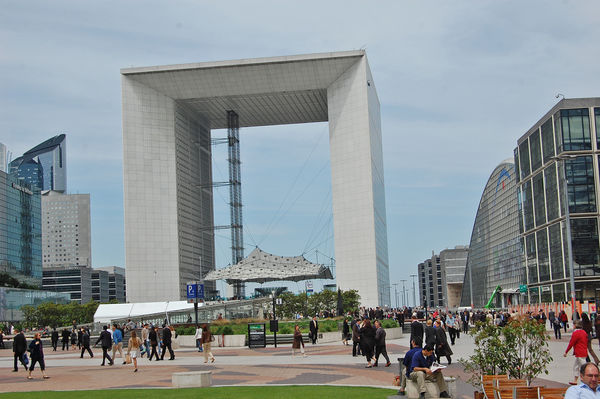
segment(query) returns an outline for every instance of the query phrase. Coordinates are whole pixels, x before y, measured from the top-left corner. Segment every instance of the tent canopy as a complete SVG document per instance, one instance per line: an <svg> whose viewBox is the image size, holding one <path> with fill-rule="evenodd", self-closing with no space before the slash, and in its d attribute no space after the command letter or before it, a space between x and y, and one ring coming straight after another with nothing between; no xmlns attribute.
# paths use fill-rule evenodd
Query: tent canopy
<svg viewBox="0 0 600 399"><path fill-rule="evenodd" d="M257 247L251 252L249 256L241 260L237 264L213 271L207 274L204 279L209 281L220 280L225 280L230 284L241 281L262 283L272 281L299 281L313 279L333 279L330 269L323 265L310 262L301 255L293 257L284 257L267 253Z"/></svg>

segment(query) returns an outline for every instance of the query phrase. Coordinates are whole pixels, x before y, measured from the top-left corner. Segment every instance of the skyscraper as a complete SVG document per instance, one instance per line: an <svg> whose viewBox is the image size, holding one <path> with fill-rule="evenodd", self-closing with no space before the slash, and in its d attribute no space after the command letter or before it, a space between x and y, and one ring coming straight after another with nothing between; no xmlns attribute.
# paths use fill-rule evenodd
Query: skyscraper
<svg viewBox="0 0 600 399"><path fill-rule="evenodd" d="M9 172L32 186L38 187L42 191L54 190L61 192L66 192L67 187L66 174L66 135L60 134L39 144L11 162Z"/></svg>
<svg viewBox="0 0 600 399"><path fill-rule="evenodd" d="M0 143L0 171L5 172L7 172L7 150L6 146L2 143Z"/></svg>

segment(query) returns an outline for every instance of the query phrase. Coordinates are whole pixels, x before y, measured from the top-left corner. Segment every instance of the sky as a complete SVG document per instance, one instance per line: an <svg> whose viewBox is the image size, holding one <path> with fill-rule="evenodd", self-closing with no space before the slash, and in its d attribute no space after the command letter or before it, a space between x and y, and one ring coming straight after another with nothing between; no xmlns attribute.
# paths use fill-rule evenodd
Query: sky
<svg viewBox="0 0 600 399"><path fill-rule="evenodd" d="M598 40L600 36L600 3L593 1L326 1L96 1L55 1L0 0L0 140L15 157L56 134L67 133L68 192L91 194L92 266L125 265L123 208L121 97L120 68L365 49L381 103L390 277L390 285L406 280L407 290L412 287L410 274L416 274L417 264L444 249L468 244L482 190L495 166L512 155L517 140L558 101L558 92L569 98L600 96ZM241 129L242 187L246 255L257 245L267 252L288 256L304 253L309 260L330 264L335 257L331 216L331 192L327 122L312 124ZM231 262L229 230L216 230L217 269ZM228 225L228 188L215 188L215 225ZM227 181L226 147L213 147L213 180ZM216 130L212 135L222 138L227 132Z"/></svg>

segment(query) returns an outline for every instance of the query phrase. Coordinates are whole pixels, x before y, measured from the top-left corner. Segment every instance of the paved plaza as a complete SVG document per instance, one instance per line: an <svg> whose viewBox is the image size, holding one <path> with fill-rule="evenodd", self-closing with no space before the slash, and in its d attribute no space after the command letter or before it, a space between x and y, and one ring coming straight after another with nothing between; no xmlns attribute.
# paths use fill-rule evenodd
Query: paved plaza
<svg viewBox="0 0 600 399"><path fill-rule="evenodd" d="M45 346L45 359L49 380L42 380L40 370L34 370L34 380L27 380L25 372L21 365L18 373L12 373L13 358L11 349L0 350L0 392L48 390L70 390L132 388L171 388L171 373L178 372L204 370L212 371L213 386L295 384L316 384L370 386L392 388L393 377L398 374L397 358L408 350L408 334L400 339L388 341L388 352L392 361L392 367L382 367L386 362L381 359L379 368L366 369L364 357L351 357L351 347L340 344L307 344L307 357L292 357L290 345L257 349L239 348L212 348L216 359L214 363L203 364L203 355L192 348L181 348L176 351L176 360L149 361L145 358L138 360L139 372L133 373L133 365L122 365L123 359L117 358L114 365L101 367L102 350L95 347L93 360L86 352L82 360L79 352L59 350L55 352ZM536 383L554 387L567 385L572 376L573 357L562 358L569 336L563 336L562 341L551 340L550 345L553 358L549 375L542 376ZM464 381L468 379L457 359L470 355L473 347L472 338L463 334L454 347L453 363L444 371L445 376L457 376L457 397L468 399L473 397L473 387Z"/></svg>

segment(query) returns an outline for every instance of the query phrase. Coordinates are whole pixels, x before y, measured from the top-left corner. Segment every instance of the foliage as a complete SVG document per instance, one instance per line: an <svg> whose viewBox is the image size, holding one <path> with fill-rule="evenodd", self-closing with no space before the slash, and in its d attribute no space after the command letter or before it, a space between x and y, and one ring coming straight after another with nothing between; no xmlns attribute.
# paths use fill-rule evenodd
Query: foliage
<svg viewBox="0 0 600 399"><path fill-rule="evenodd" d="M44 303L37 306L26 305L21 308L24 316L23 326L27 328L35 328L48 326L53 327L70 326L74 320L77 324L81 324L93 322L93 317L99 304L95 302L90 302L85 304L81 304L74 302L66 304Z"/></svg>
<svg viewBox="0 0 600 399"><path fill-rule="evenodd" d="M239 398L272 398L279 397L289 399L303 399L333 397L348 399L362 399L368 397L369 399L386 398L394 394L395 390L381 388L329 386L308 385L306 386L240 386L170 389L166 390L160 389L95 390L77 391L45 391L8 393L2 394L2 398L16 398L23 399L44 397L46 399L67 399L85 397L89 399L104 398L111 398L115 396L122 396L138 397L146 399L168 399L172 398L187 399L202 397L208 397L212 399Z"/></svg>
<svg viewBox="0 0 600 399"><path fill-rule="evenodd" d="M0 286L6 287L26 289L38 290L41 288L38 286L32 285L22 282L15 278L9 275L8 273L0 272Z"/></svg>
<svg viewBox="0 0 600 399"><path fill-rule="evenodd" d="M305 293L294 294L289 292L285 292L279 296L282 300L283 304L275 306L278 318L292 318L297 314L301 314L305 316L310 315L314 315L326 310L331 310L335 311L337 308L337 291L322 290L324 291L308 295ZM343 313L353 312L358 309L360 302L360 297L357 290L349 290L347 291L341 291L343 308Z"/></svg>
<svg viewBox="0 0 600 399"><path fill-rule="evenodd" d="M543 326L534 320L526 318L513 318L503 327L497 326L492 322L488 321L476 324L469 334L474 337L475 349L473 354L467 359L458 359L465 367L466 373L471 373L470 383L475 386L479 385L482 375L507 374L512 378L522 378L530 382L539 375L543 373L548 374L547 366L552 360Z"/></svg>

